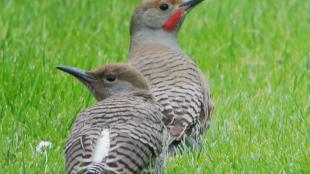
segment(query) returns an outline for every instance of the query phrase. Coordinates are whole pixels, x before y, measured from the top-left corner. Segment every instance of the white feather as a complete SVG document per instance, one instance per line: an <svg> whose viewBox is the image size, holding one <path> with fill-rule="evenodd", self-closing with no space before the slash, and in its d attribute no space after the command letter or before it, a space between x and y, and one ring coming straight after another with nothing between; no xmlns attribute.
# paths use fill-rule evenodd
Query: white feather
<svg viewBox="0 0 310 174"><path fill-rule="evenodd" d="M102 162L102 161L108 154L110 146L110 140L109 129L105 129L101 132L100 136L97 141L94 153L93 152L93 157L92 161L94 162L98 162L98 163Z"/></svg>

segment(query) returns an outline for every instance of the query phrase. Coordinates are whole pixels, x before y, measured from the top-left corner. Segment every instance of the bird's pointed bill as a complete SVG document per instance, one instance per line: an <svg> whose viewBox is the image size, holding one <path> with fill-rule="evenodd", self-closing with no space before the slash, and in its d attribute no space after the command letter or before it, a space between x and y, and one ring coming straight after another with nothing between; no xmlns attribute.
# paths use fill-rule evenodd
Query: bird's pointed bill
<svg viewBox="0 0 310 174"><path fill-rule="evenodd" d="M84 82L89 82L95 79L86 72L86 71L78 69L79 68L67 67L63 66L59 66L56 68L64 72L65 72L74 76L80 80Z"/></svg>
<svg viewBox="0 0 310 174"><path fill-rule="evenodd" d="M180 5L180 7L185 9L185 11L189 11L190 10L202 2L204 0L186 0L183 2L184 3Z"/></svg>

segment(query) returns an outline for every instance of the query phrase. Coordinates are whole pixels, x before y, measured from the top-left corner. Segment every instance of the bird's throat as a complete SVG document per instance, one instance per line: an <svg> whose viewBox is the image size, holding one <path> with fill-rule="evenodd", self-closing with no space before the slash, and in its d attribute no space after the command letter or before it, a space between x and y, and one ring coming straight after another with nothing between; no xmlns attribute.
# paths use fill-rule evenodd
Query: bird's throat
<svg viewBox="0 0 310 174"><path fill-rule="evenodd" d="M181 22L182 17L184 13L184 10L180 9L176 11L169 19L162 27L164 30L171 32L175 30L180 22Z"/></svg>

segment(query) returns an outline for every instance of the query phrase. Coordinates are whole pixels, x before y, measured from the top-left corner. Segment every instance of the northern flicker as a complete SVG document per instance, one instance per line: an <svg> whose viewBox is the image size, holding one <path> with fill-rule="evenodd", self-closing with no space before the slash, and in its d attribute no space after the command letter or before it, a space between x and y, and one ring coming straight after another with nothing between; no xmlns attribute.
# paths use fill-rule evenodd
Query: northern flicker
<svg viewBox="0 0 310 174"><path fill-rule="evenodd" d="M152 161L155 172L159 173L163 164L164 152L164 143L166 133L165 126L162 121L162 114L149 91L149 86L141 73L131 66L123 64L106 65L93 71L85 71L74 68L66 67L59 67L57 68L74 76L84 84L98 101L95 105L79 113L75 121L70 135L65 145L66 167L67 173L72 174L82 173L87 174L126 174L147 172Z"/></svg>
<svg viewBox="0 0 310 174"><path fill-rule="evenodd" d="M187 13L204 0L144 0L140 6L136 9L132 18L130 30L131 38L131 43L129 51L129 58L128 62L135 67L146 77L150 84L152 93L157 101L164 107L165 123L169 129L170 135L176 140L174 145L178 145L186 136L190 146L196 145L200 136L208 127L213 107L208 84L203 74L196 65L181 49L178 44L177 39L178 33Z"/></svg>

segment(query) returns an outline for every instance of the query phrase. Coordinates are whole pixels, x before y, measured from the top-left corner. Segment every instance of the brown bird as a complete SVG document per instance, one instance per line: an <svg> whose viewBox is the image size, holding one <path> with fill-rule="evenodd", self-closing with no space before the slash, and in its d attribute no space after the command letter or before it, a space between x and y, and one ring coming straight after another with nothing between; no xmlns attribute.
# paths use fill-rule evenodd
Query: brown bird
<svg viewBox="0 0 310 174"><path fill-rule="evenodd" d="M88 72L74 68L66 67L59 67L57 68L74 76L84 84L98 101L98 103L79 113L75 121L70 135L66 143L65 147L66 167L67 173L72 174L82 173L89 174L129 174L147 172L151 164L154 168L155 172L160 173L164 161L165 151L166 130L162 120L163 116L158 105L154 101L152 96L149 91L149 87L142 74L133 67L123 64L114 64L105 66L93 71Z"/></svg>
<svg viewBox="0 0 310 174"><path fill-rule="evenodd" d="M151 86L151 91L157 101L164 107L165 123L169 129L170 135L176 139L173 145L178 145L186 136L191 146L197 145L198 140L200 136L209 126L213 106L207 81L197 66L181 49L178 44L177 39L178 33L187 13L204 0L144 0L142 4L136 9L132 18L130 30L131 38L131 43L129 53L129 63L138 69L147 79Z"/></svg>

